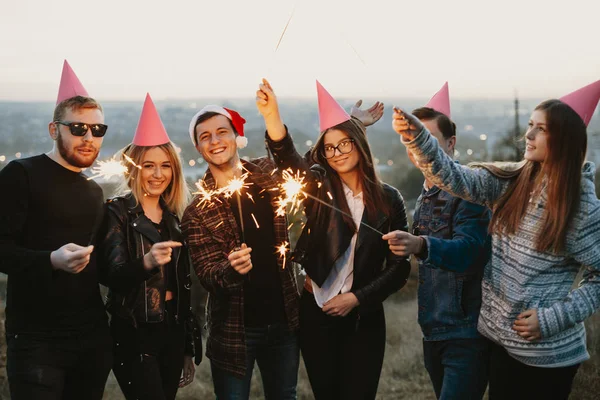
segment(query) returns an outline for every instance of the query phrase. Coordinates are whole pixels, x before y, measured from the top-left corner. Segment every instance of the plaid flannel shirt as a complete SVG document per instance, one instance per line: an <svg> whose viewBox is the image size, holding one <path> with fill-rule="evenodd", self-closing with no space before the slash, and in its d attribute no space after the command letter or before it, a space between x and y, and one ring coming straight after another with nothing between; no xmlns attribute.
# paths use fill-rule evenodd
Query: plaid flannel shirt
<svg viewBox="0 0 600 400"><path fill-rule="evenodd" d="M228 261L228 255L236 247L241 245L238 226L228 201L222 197L216 199L209 205L200 205L197 196L185 211L182 221L182 230L189 246L193 267L201 283L209 293L207 308L207 323L209 334L206 347L206 356L219 368L240 377L244 377L246 370L246 347L245 343L243 287L245 277L235 271ZM294 332L299 326L299 294L294 269L288 258L284 267L282 257L278 257L278 263L282 285L285 311L289 328ZM267 191L278 190L279 175L273 172L276 167L273 161L265 156L248 162L242 161L244 168L249 171L249 181ZM287 241L289 244L287 216L276 216L275 195L271 195L271 203L274 213L274 222L275 242L273 248ZM205 186L210 190L216 189L216 182L208 169L204 179Z"/></svg>

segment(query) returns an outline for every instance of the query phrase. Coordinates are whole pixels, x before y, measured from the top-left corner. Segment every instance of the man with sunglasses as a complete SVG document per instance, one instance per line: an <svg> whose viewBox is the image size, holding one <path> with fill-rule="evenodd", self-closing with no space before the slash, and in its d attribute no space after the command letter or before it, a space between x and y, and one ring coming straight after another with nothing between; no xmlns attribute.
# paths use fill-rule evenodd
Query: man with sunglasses
<svg viewBox="0 0 600 400"><path fill-rule="evenodd" d="M13 161L0 171L0 185L5 193L0 199L0 271L8 275L6 314L7 352L7 372L12 400L61 399L101 399L112 361L111 341L99 288L93 248L95 232L102 218L103 196L100 186L82 174L82 169L91 166L97 156L107 129L101 106L89 96L65 61L59 94L53 120L49 125L49 133L54 142L53 149L48 153Z"/></svg>

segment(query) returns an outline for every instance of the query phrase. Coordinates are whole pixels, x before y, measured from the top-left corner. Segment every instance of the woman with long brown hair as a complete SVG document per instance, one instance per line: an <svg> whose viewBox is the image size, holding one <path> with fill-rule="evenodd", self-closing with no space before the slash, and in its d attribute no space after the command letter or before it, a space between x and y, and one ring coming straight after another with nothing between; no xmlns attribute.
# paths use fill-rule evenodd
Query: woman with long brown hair
<svg viewBox="0 0 600 400"><path fill-rule="evenodd" d="M579 365L589 357L583 321L600 307L600 203L595 192L593 163L585 162L587 139L586 127L600 97L600 81L559 100L547 100L538 105L532 113L526 135L526 149L523 162L510 164L480 164L470 168L455 164L439 147L438 143L415 117L399 110L395 111L393 126L415 158L427 178L446 191L470 201L488 206L493 212L490 229L493 239L492 259L485 269L482 285L482 305L478 327L479 331L490 340L492 345L489 394L491 399L522 398L567 399ZM583 267L583 279L573 291L572 286L578 273Z"/></svg>
<svg viewBox="0 0 600 400"><path fill-rule="evenodd" d="M408 230L403 198L396 189L380 181L376 173L364 125L359 119L350 117L318 83L320 109L321 133L314 147L306 159L299 155L281 119L275 95L268 81L264 80L257 92L257 106L264 118L267 130L267 143L279 168L303 171L306 176L307 186L304 190L314 198L305 200L307 221L295 248L294 259L302 265L307 275L300 303L300 346L314 395L316 399L375 399L385 351L385 321L382 302L405 284L410 270L408 259L393 255L377 231ZM337 211L323 204L330 203L341 211Z"/></svg>

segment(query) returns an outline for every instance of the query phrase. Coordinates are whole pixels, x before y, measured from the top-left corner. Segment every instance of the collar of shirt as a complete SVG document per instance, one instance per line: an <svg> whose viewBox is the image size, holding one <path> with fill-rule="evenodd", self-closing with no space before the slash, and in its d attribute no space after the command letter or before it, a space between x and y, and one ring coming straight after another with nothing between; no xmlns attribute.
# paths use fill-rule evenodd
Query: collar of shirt
<svg viewBox="0 0 600 400"><path fill-rule="evenodd" d="M362 191L356 195L354 195L352 190L342 181L343 188L345 196L348 202L355 201L359 199L362 200L363 196L363 192Z"/></svg>

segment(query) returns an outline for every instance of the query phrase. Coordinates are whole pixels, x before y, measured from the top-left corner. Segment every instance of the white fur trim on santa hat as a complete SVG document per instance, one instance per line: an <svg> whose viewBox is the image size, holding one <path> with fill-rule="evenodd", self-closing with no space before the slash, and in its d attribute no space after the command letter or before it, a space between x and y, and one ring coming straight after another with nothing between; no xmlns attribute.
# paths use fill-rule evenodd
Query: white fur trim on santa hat
<svg viewBox="0 0 600 400"><path fill-rule="evenodd" d="M221 106L213 105L207 105L194 115L190 123L189 128L189 134L193 144L196 145L195 132L196 122L200 116L206 113L210 112L214 112L222 115L226 117L231 121L232 119L231 114Z"/></svg>
<svg viewBox="0 0 600 400"><path fill-rule="evenodd" d="M244 136L239 136L239 135L235 138L236 140L236 144L238 149L242 149L246 147L248 143L248 139Z"/></svg>

